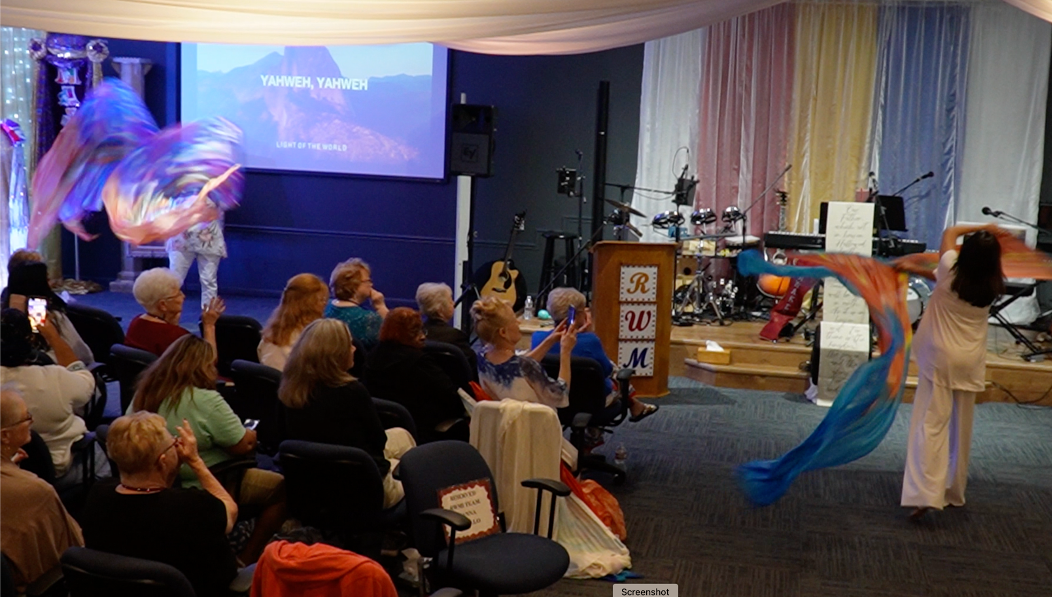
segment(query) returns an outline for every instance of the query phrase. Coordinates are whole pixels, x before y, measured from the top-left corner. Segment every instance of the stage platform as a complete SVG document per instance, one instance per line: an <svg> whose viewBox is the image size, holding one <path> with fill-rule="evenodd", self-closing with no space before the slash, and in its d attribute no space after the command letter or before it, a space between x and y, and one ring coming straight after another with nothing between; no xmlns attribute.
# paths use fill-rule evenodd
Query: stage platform
<svg viewBox="0 0 1052 598"><path fill-rule="evenodd" d="M800 334L789 342L774 343L760 339L758 334L766 321L736 322L726 326L710 326L672 327L670 376L685 376L704 383L719 387L803 393L808 385L808 373L800 369L802 364L811 358L811 349ZM1044 362L1030 363L1022 360L1020 348L1003 328L991 325L989 331L986 379L988 388L978 397L978 402L1024 402L1052 406L1052 355ZM706 339L715 341L730 353L730 363L723 365L696 362L698 347L704 347ZM534 330L551 328L550 322L532 321L520 323L524 336L519 347L529 348L529 336ZM910 403L917 383L915 362L911 362L904 400Z"/></svg>

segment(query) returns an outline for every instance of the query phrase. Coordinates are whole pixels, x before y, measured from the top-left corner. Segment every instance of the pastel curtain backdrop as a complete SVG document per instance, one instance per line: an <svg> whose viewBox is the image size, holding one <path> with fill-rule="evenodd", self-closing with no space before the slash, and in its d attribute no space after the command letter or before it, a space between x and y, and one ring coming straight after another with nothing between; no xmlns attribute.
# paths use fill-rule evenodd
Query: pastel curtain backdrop
<svg viewBox="0 0 1052 598"><path fill-rule="evenodd" d="M864 187L869 164L873 84L877 58L878 6L873 4L798 3L795 19L795 52L789 160L793 167L788 176L790 226L797 231L811 231L813 220L818 218L820 203L828 201L853 201L856 188Z"/></svg>
<svg viewBox="0 0 1052 598"><path fill-rule="evenodd" d="M640 112L640 127L635 185L639 189L672 190L683 166L692 164L697 153L699 83L702 77L702 65L708 30L703 28L679 35L647 43L645 47ZM633 217L633 222L643 234L643 241L657 242L670 240L666 231L653 229L650 225L652 215L677 208L671 203L672 195L637 190L632 196L631 205L645 214L646 218Z"/></svg>
<svg viewBox="0 0 1052 598"><path fill-rule="evenodd" d="M737 206L744 212L785 167L793 76L793 24L794 4L783 4L707 27L707 42L704 57L699 109L698 184L696 202L697 208L713 208L719 213L728 206ZM765 232L778 229L778 207L774 190L760 199L748 214L749 233L760 236Z"/></svg>
<svg viewBox="0 0 1052 598"><path fill-rule="evenodd" d="M942 231L953 218L956 195L960 184L964 129L964 105L966 93L968 42L970 35L970 5L941 4L887 6L881 8L878 43L880 55L876 79L872 169L876 174L881 192L887 194L898 191L929 170L935 175L910 187L904 194L908 232L896 234L926 242L929 248L938 248Z"/></svg>
<svg viewBox="0 0 1052 598"><path fill-rule="evenodd" d="M1052 48L1052 25L1009 5L982 3L972 9L968 70L966 124L967 132L963 151L961 186L956 216L957 221L984 222L991 219L981 213L984 206L1004 211L1028 222L1037 221L1044 142L1049 65ZM1005 315L1014 322L1030 322L1037 314L1035 297L1028 297L1010 306ZM1031 245L1036 239L1036 232L1028 228L1027 237Z"/></svg>

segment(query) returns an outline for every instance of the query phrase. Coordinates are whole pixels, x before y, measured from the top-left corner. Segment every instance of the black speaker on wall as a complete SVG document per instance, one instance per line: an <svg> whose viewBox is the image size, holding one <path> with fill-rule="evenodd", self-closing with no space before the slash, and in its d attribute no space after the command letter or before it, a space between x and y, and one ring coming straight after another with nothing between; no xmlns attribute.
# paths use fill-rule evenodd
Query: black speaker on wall
<svg viewBox="0 0 1052 598"><path fill-rule="evenodd" d="M492 159L494 151L494 120L496 109L492 106L461 104L453 104L451 112L452 125L451 129L450 170L452 174L485 177L492 177Z"/></svg>

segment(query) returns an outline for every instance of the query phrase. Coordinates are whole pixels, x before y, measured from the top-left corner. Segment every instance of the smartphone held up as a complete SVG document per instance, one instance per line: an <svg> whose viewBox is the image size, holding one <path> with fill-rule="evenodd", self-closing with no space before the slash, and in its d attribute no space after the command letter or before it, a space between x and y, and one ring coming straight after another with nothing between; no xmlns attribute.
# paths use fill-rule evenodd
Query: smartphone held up
<svg viewBox="0 0 1052 598"><path fill-rule="evenodd" d="M37 333L46 321L47 315L47 299L40 297L29 297L27 304L27 313L33 332Z"/></svg>

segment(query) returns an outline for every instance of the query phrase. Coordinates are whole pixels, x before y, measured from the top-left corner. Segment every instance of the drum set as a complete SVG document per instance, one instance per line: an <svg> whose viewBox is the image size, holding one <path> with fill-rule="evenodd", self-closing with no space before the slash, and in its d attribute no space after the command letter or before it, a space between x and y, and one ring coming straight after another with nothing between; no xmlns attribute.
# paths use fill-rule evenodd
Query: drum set
<svg viewBox="0 0 1052 598"><path fill-rule="evenodd" d="M729 206L720 214L709 208L696 209L690 214L689 221L699 234L687 235L683 229L688 217L678 210L663 211L652 218L651 226L656 229L669 231L669 236L676 239L679 248L677 252L677 286L674 293L673 320L677 325L688 326L697 323L725 325L746 314L747 281L737 272L735 261L741 250L760 246L760 239L734 230L739 224L744 231L745 216L737 206Z"/></svg>

